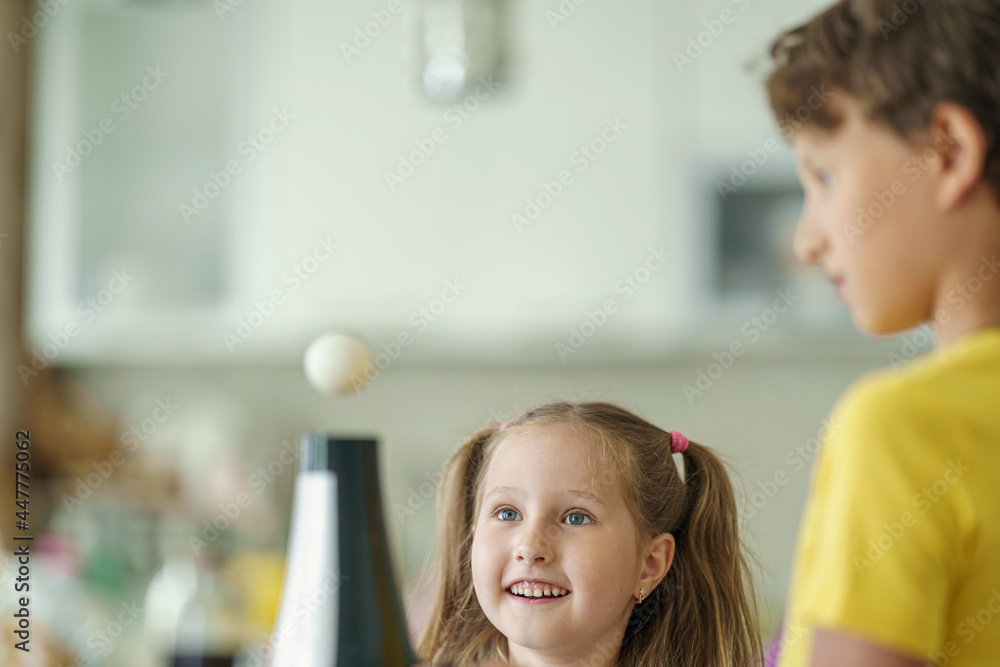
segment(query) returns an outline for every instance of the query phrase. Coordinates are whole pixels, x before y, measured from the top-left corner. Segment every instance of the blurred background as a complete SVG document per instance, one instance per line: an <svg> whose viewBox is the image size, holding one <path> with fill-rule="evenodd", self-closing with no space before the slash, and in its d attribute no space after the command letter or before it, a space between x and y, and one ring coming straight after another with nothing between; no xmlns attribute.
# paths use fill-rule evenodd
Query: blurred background
<svg viewBox="0 0 1000 667"><path fill-rule="evenodd" d="M413 619L420 614L419 575L430 551L434 526L433 489L445 459L469 432L553 399L611 400L726 454L740 488L741 521L759 561L765 627L780 613L817 437L832 402L859 373L912 355L927 337L872 342L856 334L820 272L797 266L789 245L801 200L789 149L767 108L762 86L769 40L827 4L811 0L617 0L383 0L348 3L293 0L9 0L0 7L0 100L0 449L13 472L16 431L31 431L32 661L10 647L11 628L5 628L2 665L165 665L170 655L197 646L210 653L252 655L272 624L280 588L298 436L309 431L377 433L386 519L394 562ZM311 340L330 329L351 330L367 339L376 358L367 390L342 398L319 395L302 375L302 354ZM1 512L3 605L14 607L13 506ZM13 473L0 475L0 498L14 499Z"/></svg>

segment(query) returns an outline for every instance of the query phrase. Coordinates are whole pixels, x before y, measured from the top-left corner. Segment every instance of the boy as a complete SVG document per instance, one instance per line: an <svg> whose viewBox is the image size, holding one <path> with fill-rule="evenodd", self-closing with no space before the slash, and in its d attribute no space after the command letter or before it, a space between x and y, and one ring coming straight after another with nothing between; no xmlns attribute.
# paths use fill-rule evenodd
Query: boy
<svg viewBox="0 0 1000 667"><path fill-rule="evenodd" d="M818 457L797 543L781 667L891 667L1000 665L1000 201L1000 3L996 0L843 0L811 20L777 38L770 51L776 67L766 82L772 108L793 146L806 199L794 240L799 259L823 267L858 329L870 335L895 334L925 323L934 333L935 351L921 359L864 377L852 386L833 409L830 433Z"/></svg>

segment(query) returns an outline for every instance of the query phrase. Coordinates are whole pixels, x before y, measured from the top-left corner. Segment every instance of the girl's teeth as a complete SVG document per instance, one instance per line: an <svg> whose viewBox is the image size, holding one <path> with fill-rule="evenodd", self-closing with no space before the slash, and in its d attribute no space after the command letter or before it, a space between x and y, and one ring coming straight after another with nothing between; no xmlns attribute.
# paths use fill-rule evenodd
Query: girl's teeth
<svg viewBox="0 0 1000 667"><path fill-rule="evenodd" d="M556 587L548 587L541 589L536 589L529 585L517 584L511 587L511 592L520 596L537 598L542 597L558 597L564 595L569 591Z"/></svg>

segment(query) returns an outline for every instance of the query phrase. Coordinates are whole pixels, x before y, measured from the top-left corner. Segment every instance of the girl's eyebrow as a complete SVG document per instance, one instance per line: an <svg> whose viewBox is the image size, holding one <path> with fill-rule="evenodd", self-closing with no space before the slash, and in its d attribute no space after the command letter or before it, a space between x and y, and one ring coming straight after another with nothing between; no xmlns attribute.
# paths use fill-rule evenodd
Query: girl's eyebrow
<svg viewBox="0 0 1000 667"><path fill-rule="evenodd" d="M607 503L599 496L589 491L583 490L566 490L565 495L588 500L605 508L608 507ZM500 495L504 494L513 495L520 495L521 491L517 487L501 486L493 489L484 496L484 501L495 495Z"/></svg>

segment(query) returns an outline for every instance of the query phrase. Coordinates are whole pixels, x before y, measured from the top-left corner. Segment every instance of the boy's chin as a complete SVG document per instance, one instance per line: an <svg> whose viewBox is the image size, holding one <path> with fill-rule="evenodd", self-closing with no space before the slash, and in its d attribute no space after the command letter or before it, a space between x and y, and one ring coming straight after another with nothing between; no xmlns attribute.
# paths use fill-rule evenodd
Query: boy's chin
<svg viewBox="0 0 1000 667"><path fill-rule="evenodd" d="M883 315L860 312L853 308L850 313L853 325L860 334L873 339L880 339L898 337L926 323L927 319L900 317L888 317Z"/></svg>

